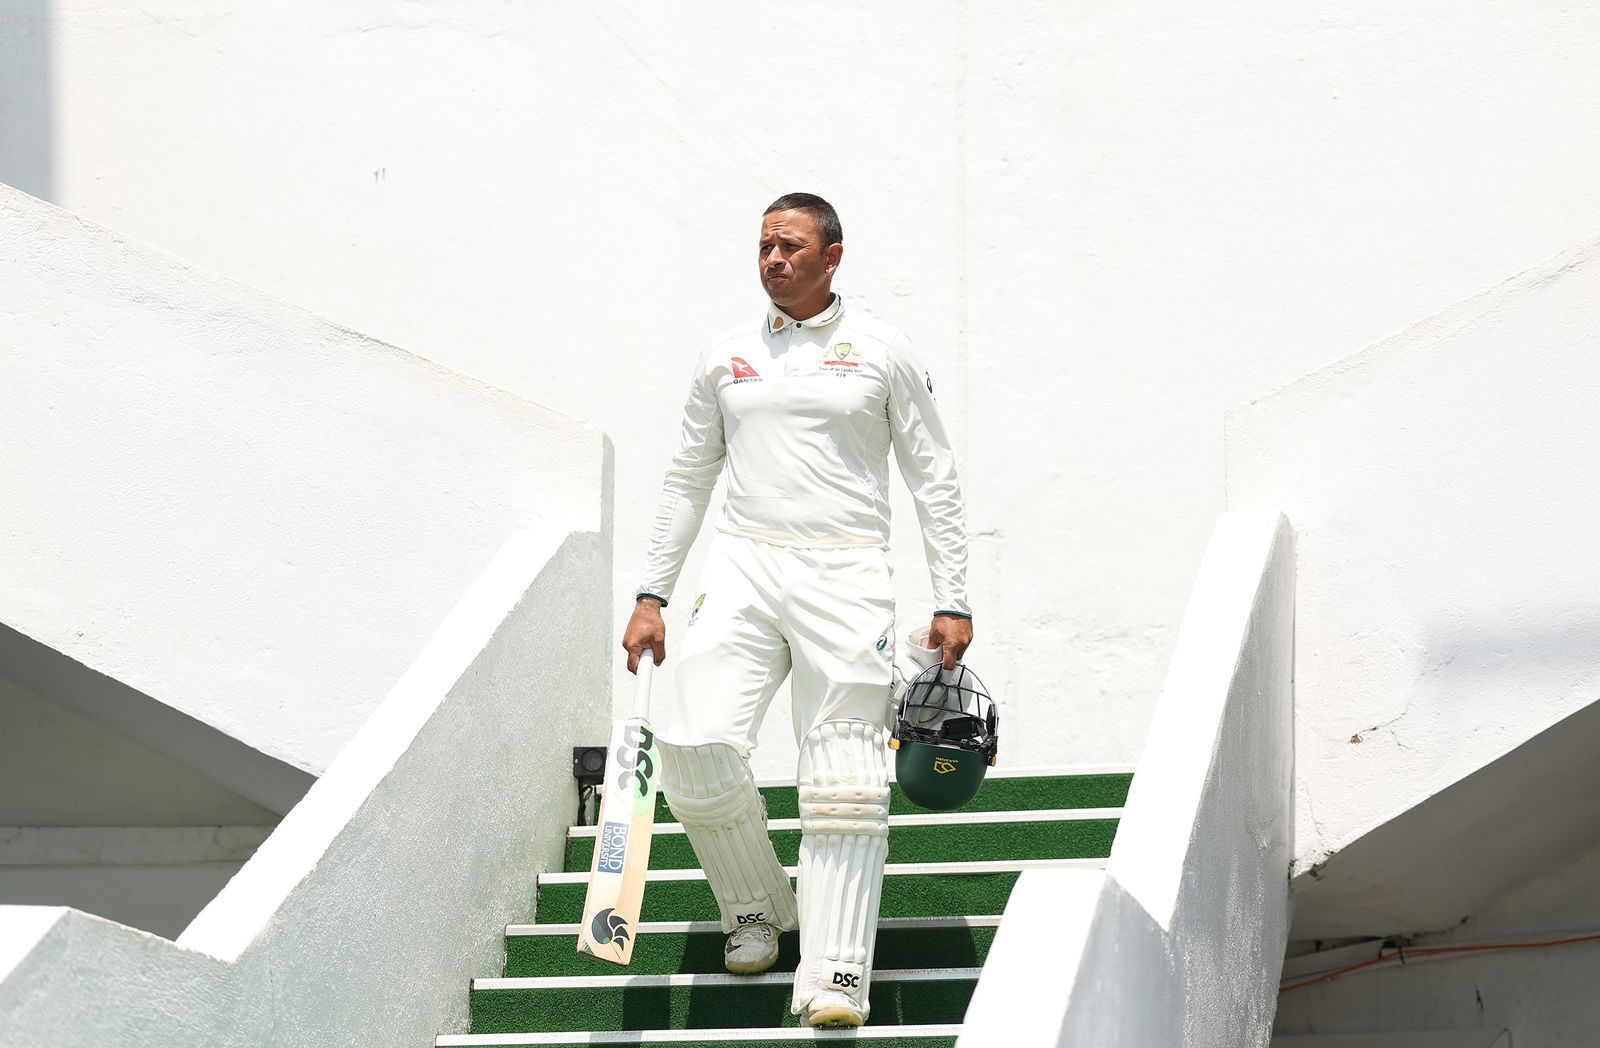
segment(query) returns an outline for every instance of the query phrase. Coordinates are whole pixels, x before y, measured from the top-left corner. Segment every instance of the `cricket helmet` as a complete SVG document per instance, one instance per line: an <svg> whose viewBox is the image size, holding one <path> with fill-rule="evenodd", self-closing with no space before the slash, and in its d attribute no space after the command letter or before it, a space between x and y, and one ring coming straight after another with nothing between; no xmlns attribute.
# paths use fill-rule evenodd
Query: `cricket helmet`
<svg viewBox="0 0 1600 1048"><path fill-rule="evenodd" d="M951 671L936 663L914 678L900 697L889 744L896 752L896 778L905 796L920 807L936 811L953 811L970 802L979 790L988 768L996 763L998 715L994 701L976 675L961 662Z"/></svg>

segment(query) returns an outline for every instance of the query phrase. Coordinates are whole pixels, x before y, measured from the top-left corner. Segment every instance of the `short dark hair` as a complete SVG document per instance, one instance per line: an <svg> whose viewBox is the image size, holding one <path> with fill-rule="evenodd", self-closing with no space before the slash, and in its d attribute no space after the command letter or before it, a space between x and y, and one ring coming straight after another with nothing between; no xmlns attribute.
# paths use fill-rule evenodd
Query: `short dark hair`
<svg viewBox="0 0 1600 1048"><path fill-rule="evenodd" d="M810 214L818 224L823 240L823 247L843 241L842 226L835 208L821 197L807 193L789 193L780 197L767 207L763 215L786 210L799 210Z"/></svg>

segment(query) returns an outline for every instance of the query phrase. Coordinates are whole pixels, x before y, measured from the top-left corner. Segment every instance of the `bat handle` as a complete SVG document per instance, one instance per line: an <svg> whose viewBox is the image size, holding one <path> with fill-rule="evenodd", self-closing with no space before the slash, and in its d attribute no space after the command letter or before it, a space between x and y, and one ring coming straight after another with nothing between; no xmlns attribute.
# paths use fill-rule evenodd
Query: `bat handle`
<svg viewBox="0 0 1600 1048"><path fill-rule="evenodd" d="M637 669L634 697L633 716L643 719L648 719L648 709L653 670L654 666L653 649L645 648L641 653Z"/></svg>

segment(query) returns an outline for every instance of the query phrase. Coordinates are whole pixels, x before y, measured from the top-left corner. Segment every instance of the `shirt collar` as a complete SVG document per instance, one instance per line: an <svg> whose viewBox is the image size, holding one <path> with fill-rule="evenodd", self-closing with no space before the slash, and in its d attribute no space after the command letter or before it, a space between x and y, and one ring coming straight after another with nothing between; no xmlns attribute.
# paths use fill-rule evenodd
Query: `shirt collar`
<svg viewBox="0 0 1600 1048"><path fill-rule="evenodd" d="M769 333L778 333L792 326L796 329L804 329L822 327L837 321L844 310L843 298L838 293L834 293L830 304L820 313L804 321L798 321L791 317L774 304L769 303L765 330Z"/></svg>

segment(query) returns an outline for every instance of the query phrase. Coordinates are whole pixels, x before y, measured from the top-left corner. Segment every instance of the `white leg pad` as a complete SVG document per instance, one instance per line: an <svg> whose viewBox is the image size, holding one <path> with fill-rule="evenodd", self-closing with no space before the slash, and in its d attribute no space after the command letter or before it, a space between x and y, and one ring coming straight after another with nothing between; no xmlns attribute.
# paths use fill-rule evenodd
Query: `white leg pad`
<svg viewBox="0 0 1600 1048"><path fill-rule="evenodd" d="M854 721L827 721L811 731L800 746L799 805L803 833L799 861L801 960L797 973L791 1011L799 1015L817 991L830 989L849 994L866 1011L888 838L889 787L884 732L880 725Z"/></svg>
<svg viewBox="0 0 1600 1048"><path fill-rule="evenodd" d="M777 858L766 827L765 808L744 755L723 741L681 745L657 737L662 761L662 789L676 818L682 823L719 905L724 932L732 932L738 925L761 921L785 931L798 927L797 903L791 883Z"/></svg>

